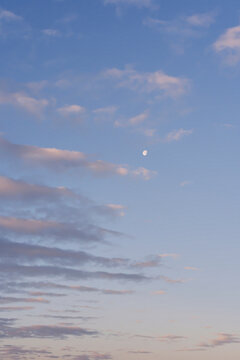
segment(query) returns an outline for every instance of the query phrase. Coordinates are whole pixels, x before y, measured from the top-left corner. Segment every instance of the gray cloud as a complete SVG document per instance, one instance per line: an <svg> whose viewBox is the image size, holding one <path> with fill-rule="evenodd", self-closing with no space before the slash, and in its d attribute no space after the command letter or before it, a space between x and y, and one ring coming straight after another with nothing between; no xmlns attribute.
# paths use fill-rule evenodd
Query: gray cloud
<svg viewBox="0 0 240 360"><path fill-rule="evenodd" d="M28 311L34 309L34 307L30 306L23 306L11 307L13 306L9 307L8 306L6 307L0 307L0 312L4 312L19 311Z"/></svg>
<svg viewBox="0 0 240 360"><path fill-rule="evenodd" d="M240 343L240 338L238 335L226 333L219 333L217 337L214 339L208 342L203 342L197 345L197 347L202 348L212 348L220 346L229 344Z"/></svg>
<svg viewBox="0 0 240 360"><path fill-rule="evenodd" d="M104 4L112 4L118 6L122 5L135 6L139 8L153 8L154 6L154 1L152 0L104 0Z"/></svg>
<svg viewBox="0 0 240 360"><path fill-rule="evenodd" d="M112 359L112 356L109 354L103 354L96 352L89 352L91 353L75 356L77 357L72 358L72 360L108 360Z"/></svg>
<svg viewBox="0 0 240 360"><path fill-rule="evenodd" d="M123 273L113 273L101 271L84 271L70 268L53 266L33 266L4 264L0 264L0 275L3 277L7 276L15 278L17 274L19 278L24 277L33 277L40 276L47 277L51 276L56 277L61 277L69 279L82 279L86 280L95 279L116 280L120 280L138 282L140 281L151 280L151 278L144 275L139 274Z"/></svg>
<svg viewBox="0 0 240 360"><path fill-rule="evenodd" d="M19 200L25 202L29 201L33 202L40 201L47 201L48 203L52 201L56 201L62 198L64 199L68 198L72 199L81 197L70 190L64 187L55 188L41 185L31 184L25 182L20 180L17 180L2 176L0 176L0 199L3 200L11 201L11 200L15 202Z"/></svg>
<svg viewBox="0 0 240 360"><path fill-rule="evenodd" d="M19 327L15 327L4 325L2 325L0 329L1 329L0 334L0 338L58 338L65 338L69 336L96 336L100 334L96 331L90 330L73 326L48 325L36 325Z"/></svg>
<svg viewBox="0 0 240 360"><path fill-rule="evenodd" d="M0 349L0 357L1 355L3 359L13 360L26 359L25 355L26 356L43 356L49 358L53 354L49 351L41 349L31 348L26 349L26 348L20 346L10 345L2 345Z"/></svg>
<svg viewBox="0 0 240 360"><path fill-rule="evenodd" d="M83 251L76 251L66 250L54 247L50 247L35 245L24 243L14 242L4 239L0 239L0 249L1 247L0 260L5 261L13 260L15 263L20 261L26 261L29 263L34 263L40 261L50 262L52 264L54 263L64 265L62 264L71 265L83 265L87 263L94 263L102 266L113 267L125 266L128 265L129 261L128 259L118 258L108 258L99 256L95 256Z"/></svg>
<svg viewBox="0 0 240 360"><path fill-rule="evenodd" d="M187 337L179 335L169 334L161 336L141 335L134 335L134 337L142 338L145 339L149 339L156 340L162 342L172 342L182 340L186 340L187 338Z"/></svg>
<svg viewBox="0 0 240 360"><path fill-rule="evenodd" d="M0 304L5 304L18 302L23 303L49 303L49 301L45 299L41 298L22 298L10 297L6 297L0 296Z"/></svg>
<svg viewBox="0 0 240 360"><path fill-rule="evenodd" d="M24 289L28 288L45 289L51 289L72 291L81 292L98 293L106 295L127 295L132 294L135 292L132 290L125 290L101 289L94 287L79 285L68 285L60 284L49 282L40 282L42 281L33 282L27 281L29 282L9 282L5 284L1 284L2 290L5 291L11 289L13 293L15 288L16 291L18 291L18 288ZM42 291L39 291L35 292L30 292L30 295L43 296L48 296L48 293L40 292ZM52 294L58 296L60 295L58 294Z"/></svg>
<svg viewBox="0 0 240 360"><path fill-rule="evenodd" d="M114 236L122 236L122 234L116 231L110 230L96 226L92 224L87 224L63 223L55 221L36 219L19 218L4 216L0 216L0 229L3 234L15 234L19 236L34 236L42 238L47 238L48 240L55 239L65 241L73 241L89 243L94 242L100 242L105 241L105 237L109 235Z"/></svg>

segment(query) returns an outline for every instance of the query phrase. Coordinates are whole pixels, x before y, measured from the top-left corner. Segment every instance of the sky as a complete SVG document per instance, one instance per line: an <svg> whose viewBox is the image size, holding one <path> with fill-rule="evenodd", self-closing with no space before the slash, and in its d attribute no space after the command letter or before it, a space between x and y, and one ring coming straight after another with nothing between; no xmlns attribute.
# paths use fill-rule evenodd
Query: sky
<svg viewBox="0 0 240 360"><path fill-rule="evenodd" d="M68 359L73 360L238 360L240 353L239 304L240 300L239 273L240 234L239 217L240 174L239 155L240 7L236 0L12 0L0 0L0 314L0 358L6 360Z"/></svg>

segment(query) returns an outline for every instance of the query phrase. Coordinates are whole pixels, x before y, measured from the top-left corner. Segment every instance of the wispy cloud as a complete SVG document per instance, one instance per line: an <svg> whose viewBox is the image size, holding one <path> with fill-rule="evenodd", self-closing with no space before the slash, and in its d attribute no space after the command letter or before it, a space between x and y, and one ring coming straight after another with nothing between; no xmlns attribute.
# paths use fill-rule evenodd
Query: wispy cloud
<svg viewBox="0 0 240 360"><path fill-rule="evenodd" d="M186 282L186 280L180 279L172 279L166 276L160 276L161 279L170 284L180 284Z"/></svg>
<svg viewBox="0 0 240 360"><path fill-rule="evenodd" d="M192 134L193 132L192 128L191 130L181 129L183 128L176 130L168 133L165 138L164 141L167 142L179 141L180 140L184 137Z"/></svg>
<svg viewBox="0 0 240 360"><path fill-rule="evenodd" d="M223 333L219 333L216 338L211 340L207 342L202 342L198 344L194 347L190 348L185 348L177 351L190 352L207 351L206 350L215 348L221 346L232 344L239 344L240 342L240 338L239 336L235 334Z"/></svg>
<svg viewBox="0 0 240 360"><path fill-rule="evenodd" d="M34 325L30 326L20 327L4 326L1 328L0 338L4 339L5 338L65 338L72 335L77 336L94 336L98 335L98 332L94 330L90 330L78 327L72 326L48 325Z"/></svg>
<svg viewBox="0 0 240 360"><path fill-rule="evenodd" d="M155 295L162 295L166 294L166 291L162 290L158 290L153 293Z"/></svg>
<svg viewBox="0 0 240 360"><path fill-rule="evenodd" d="M110 258L98 256L95 256L89 253L82 251L77 251L69 250L53 247L44 246L36 245L32 245L27 243L23 243L15 242L4 239L0 239L0 243L1 251L0 258L2 261L17 262L21 261L26 262L29 264L36 263L45 263L65 265L76 265L81 266L88 263L96 264L101 266L110 267L125 267L129 264L129 260L124 258Z"/></svg>
<svg viewBox="0 0 240 360"><path fill-rule="evenodd" d="M43 34L48 36L51 37L57 37L61 36L61 34L59 30L55 29L43 29L42 32Z"/></svg>
<svg viewBox="0 0 240 360"><path fill-rule="evenodd" d="M12 307L0 307L0 312L10 312L14 311L12 312L19 311L28 311L33 310L33 307L31 306L20 306L14 307L10 306Z"/></svg>
<svg viewBox="0 0 240 360"><path fill-rule="evenodd" d="M215 22L216 14L217 13L212 12L208 13L196 13L189 16L182 16L172 20L168 20L168 21L150 17L144 20L144 24L157 30L162 31L169 34L184 37L195 37L200 35L200 30L206 28L207 28Z"/></svg>
<svg viewBox="0 0 240 360"><path fill-rule="evenodd" d="M185 266L184 269L186 270L197 271L200 269L195 267L189 266Z"/></svg>
<svg viewBox="0 0 240 360"><path fill-rule="evenodd" d="M133 127L141 125L148 117L148 112L146 111L144 112L139 114L133 117L132 117L125 121L122 121L116 120L114 124L116 128L117 127Z"/></svg>
<svg viewBox="0 0 240 360"><path fill-rule="evenodd" d="M42 356L51 358L53 356L52 352L44 349L40 349L32 348L33 347L27 348L27 349L21 346L9 345L3 345L0 350L0 355L2 355L4 359L14 360L18 358L19 359L26 359L26 356L31 356L32 360L34 355L35 358L36 357Z"/></svg>
<svg viewBox="0 0 240 360"><path fill-rule="evenodd" d="M67 242L73 241L78 242L93 243L100 242L104 241L106 235L116 236L120 236L121 234L117 232L98 227L94 225L86 224L88 225L76 224L70 222L68 223L59 222L55 221L38 219L18 218L4 216L0 216L0 228L3 234L14 234L20 237L28 236L33 237L33 236L44 239L45 238L51 239L60 240L64 242L69 241Z"/></svg>
<svg viewBox="0 0 240 360"><path fill-rule="evenodd" d="M189 87L189 80L185 78L171 76L166 74L161 70L154 72L138 72L134 69L130 67L126 67L126 68L122 70L117 68L108 69L103 73L104 77L111 79L116 81L119 87L125 87L137 91L149 93L154 93L158 95L163 95L172 97L176 97L185 94Z"/></svg>
<svg viewBox="0 0 240 360"><path fill-rule="evenodd" d="M226 62L230 65L234 65L238 63L240 60L240 26L236 26L230 28L225 31L225 33L221 35L218 39L213 45L214 50L218 53L222 53L225 57Z"/></svg>
<svg viewBox="0 0 240 360"><path fill-rule="evenodd" d="M180 54L184 52L184 46L186 41L191 39L195 39L205 34L207 29L215 22L217 12L208 12L206 13L194 13L188 16L181 16L171 20L165 20L157 18L149 17L145 19L143 23L147 26L163 34L168 37L169 41L168 42L175 51ZM177 44L175 43L177 38Z"/></svg>
<svg viewBox="0 0 240 360"><path fill-rule="evenodd" d="M73 116L78 116L83 114L86 110L83 106L77 105L67 105L65 106L57 109L57 110L61 115L66 117Z"/></svg>
<svg viewBox="0 0 240 360"><path fill-rule="evenodd" d="M72 151L53 148L43 148L35 146L14 144L10 142L2 137L0 137L0 153L4 154L4 157L14 158L16 160L21 160L29 163L35 166L43 166L48 168L51 170L61 170L73 168L81 168L86 170L95 175L111 175L126 176L128 175L142 178L148 180L157 173L142 167L134 170L130 170L127 165L118 165L101 160L91 161L91 156L79 151Z"/></svg>
<svg viewBox="0 0 240 360"><path fill-rule="evenodd" d="M219 333L217 337L214 339L208 342L203 342L197 345L197 347L204 348L211 348L225 345L229 344L233 344L240 343L240 337L234 334L223 333Z"/></svg>
<svg viewBox="0 0 240 360"><path fill-rule="evenodd" d="M55 188L42 185L34 184L27 183L21 180L16 180L8 177L0 176L0 200L6 200L10 201L11 200L15 202L19 200L25 202L30 201L34 201L34 202L38 201L42 202L47 200L48 202L55 201L62 198L71 198L69 199L79 198L79 195L75 194L70 190L64 187Z"/></svg>
<svg viewBox="0 0 240 360"><path fill-rule="evenodd" d="M189 180L186 180L182 181L179 185L181 186L179 187L184 187L191 184L192 182Z"/></svg>
<svg viewBox="0 0 240 360"><path fill-rule="evenodd" d="M0 22L1 20L10 21L17 21L22 20L22 17L17 15L14 13L10 11L6 10L0 8Z"/></svg>
<svg viewBox="0 0 240 360"><path fill-rule="evenodd" d="M93 113L100 115L100 114L103 115L110 115L114 114L117 110L118 108L115 106L108 106L106 107L98 108L94 110L93 109Z"/></svg>
<svg viewBox="0 0 240 360"><path fill-rule="evenodd" d="M138 337L144 339L149 339L156 340L162 342L173 342L181 340L186 340L187 338L187 337L179 335L172 334L168 334L166 335L159 336L145 335L135 335L135 337Z"/></svg>
<svg viewBox="0 0 240 360"><path fill-rule="evenodd" d="M49 303L49 301L43 298L22 298L10 297L6 297L0 296L0 304L6 304L19 302L22 303Z"/></svg>
<svg viewBox="0 0 240 360"><path fill-rule="evenodd" d="M134 293L134 290L120 289L121 290L113 289L103 289L90 286L78 285L62 284L50 282L38 281L33 282L29 281L25 282L9 282L5 284L5 288L3 285L2 288L4 292L5 289L12 289L10 290L15 291L19 288L23 289L27 288L46 289L53 291L53 290L57 290L70 292L89 293L97 293L105 295L129 295ZM14 310L15 308L11 309ZM39 290L38 293L40 293Z"/></svg>
<svg viewBox="0 0 240 360"><path fill-rule="evenodd" d="M72 360L111 360L112 358L113 357L109 354L105 353L92 352L89 352L89 353L77 356L72 358Z"/></svg>
<svg viewBox="0 0 240 360"><path fill-rule="evenodd" d="M7 264L0 264L0 270L2 276L9 276L9 278L16 278L16 275L18 275L19 279L23 277L31 278L31 277L35 278L36 276L41 277L59 277L69 279L77 279L86 280L97 279L117 281L128 281L137 282L148 281L153 278L144 275L133 273L115 273L103 271L86 271L67 267L49 266L44 266L40 265L36 266Z"/></svg>
<svg viewBox="0 0 240 360"><path fill-rule="evenodd" d="M109 4L118 5L116 6L124 5L135 6L141 8L152 8L154 4L153 1L154 0L104 0L104 4Z"/></svg>
<svg viewBox="0 0 240 360"><path fill-rule="evenodd" d="M49 101L46 99L39 99L31 97L23 92L9 93L4 93L0 91L0 104L10 104L18 108L20 108L34 115L39 116L40 116L49 104Z"/></svg>

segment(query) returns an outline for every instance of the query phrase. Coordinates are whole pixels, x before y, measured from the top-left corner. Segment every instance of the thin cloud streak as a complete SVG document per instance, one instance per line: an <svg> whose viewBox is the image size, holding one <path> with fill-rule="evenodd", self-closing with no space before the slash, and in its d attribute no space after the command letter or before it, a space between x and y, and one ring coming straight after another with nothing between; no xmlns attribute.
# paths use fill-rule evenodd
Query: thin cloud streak
<svg viewBox="0 0 240 360"><path fill-rule="evenodd" d="M224 56L227 64L230 65L236 65L240 60L240 25L233 27L227 29L217 40L213 45L213 49L218 53L222 53Z"/></svg>
<svg viewBox="0 0 240 360"><path fill-rule="evenodd" d="M35 146L14 144L0 136L0 153L6 157L12 158L15 160L23 161L32 165L45 167L53 171L71 169L82 168L95 175L103 175L101 176L112 175L125 176L129 175L142 178L148 181L156 172L143 168L139 168L131 171L126 165L118 165L100 160L90 161L91 156L78 151L72 151L53 148L43 148Z"/></svg>
<svg viewBox="0 0 240 360"><path fill-rule="evenodd" d="M148 93L154 93L158 95L163 95L175 98L182 95L186 93L189 87L189 80L184 78L177 77L171 76L166 74L161 70L154 72L138 72L133 68L127 67L123 70L116 68L108 69L103 73L103 77L111 79L116 81L119 87L125 87L137 91Z"/></svg>

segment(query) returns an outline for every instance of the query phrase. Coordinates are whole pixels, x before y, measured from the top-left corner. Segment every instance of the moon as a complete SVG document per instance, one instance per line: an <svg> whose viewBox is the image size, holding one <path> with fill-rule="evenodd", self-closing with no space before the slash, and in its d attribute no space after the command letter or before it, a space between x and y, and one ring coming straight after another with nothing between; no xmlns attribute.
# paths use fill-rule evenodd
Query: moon
<svg viewBox="0 0 240 360"><path fill-rule="evenodd" d="M142 155L146 157L148 154L148 150L143 150L142 153Z"/></svg>

